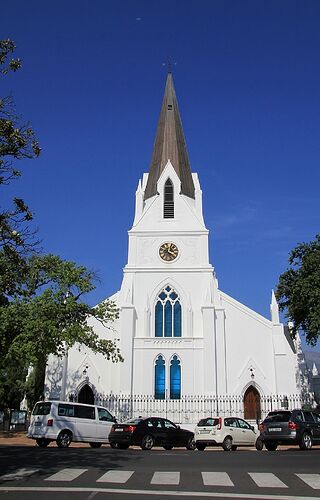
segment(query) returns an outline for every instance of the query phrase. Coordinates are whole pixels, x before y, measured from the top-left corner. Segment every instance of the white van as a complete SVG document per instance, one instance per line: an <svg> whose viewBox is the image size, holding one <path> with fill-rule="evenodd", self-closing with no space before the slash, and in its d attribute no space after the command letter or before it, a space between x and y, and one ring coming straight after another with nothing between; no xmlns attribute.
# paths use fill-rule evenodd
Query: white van
<svg viewBox="0 0 320 500"><path fill-rule="evenodd" d="M112 426L116 421L106 408L98 406L71 402L57 401L41 401L36 403L33 409L27 436L32 439L36 440L38 446L45 447L49 445L51 441L56 441L59 448L67 448L72 441L79 442L88 442L92 448L98 448L104 443L109 443L108 437Z"/></svg>

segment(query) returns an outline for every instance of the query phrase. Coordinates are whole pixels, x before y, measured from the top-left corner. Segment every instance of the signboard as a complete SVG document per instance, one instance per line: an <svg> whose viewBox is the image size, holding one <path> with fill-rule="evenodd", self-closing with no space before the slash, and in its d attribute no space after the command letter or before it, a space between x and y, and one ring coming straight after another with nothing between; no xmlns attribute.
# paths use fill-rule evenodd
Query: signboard
<svg viewBox="0 0 320 500"><path fill-rule="evenodd" d="M25 410L11 410L10 413L10 425L16 425L20 424L24 425L26 423L27 411Z"/></svg>

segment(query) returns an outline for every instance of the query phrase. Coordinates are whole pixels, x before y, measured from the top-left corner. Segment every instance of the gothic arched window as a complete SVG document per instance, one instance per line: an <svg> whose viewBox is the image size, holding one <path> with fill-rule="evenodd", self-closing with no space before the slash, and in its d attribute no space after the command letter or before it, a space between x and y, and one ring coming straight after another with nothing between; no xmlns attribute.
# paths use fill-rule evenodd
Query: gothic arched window
<svg viewBox="0 0 320 500"><path fill-rule="evenodd" d="M174 355L171 361L170 366L170 399L180 399L181 397L181 368L180 361L176 355Z"/></svg>
<svg viewBox="0 0 320 500"><path fill-rule="evenodd" d="M162 356L160 355L159 355L155 363L155 399L165 399L165 362Z"/></svg>
<svg viewBox="0 0 320 500"><path fill-rule="evenodd" d="M164 186L164 204L163 217L166 218L174 218L174 193L172 181L168 178Z"/></svg>
<svg viewBox="0 0 320 500"><path fill-rule="evenodd" d="M158 296L155 308L155 337L181 337L181 305L179 296L171 286L166 286L160 293Z"/></svg>

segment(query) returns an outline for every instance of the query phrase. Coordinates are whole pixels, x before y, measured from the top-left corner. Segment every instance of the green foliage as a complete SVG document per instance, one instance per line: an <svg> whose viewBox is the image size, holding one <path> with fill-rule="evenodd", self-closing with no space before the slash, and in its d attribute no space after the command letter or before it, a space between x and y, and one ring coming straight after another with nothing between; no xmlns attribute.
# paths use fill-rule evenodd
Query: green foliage
<svg viewBox="0 0 320 500"><path fill-rule="evenodd" d="M288 262L291 267L279 277L279 281L276 294L279 301L280 310L285 310L287 318L292 321L294 326L292 332L294 336L300 328L304 333L307 341L312 347L317 343L320 333L320 234L318 234L312 242L299 244L291 251Z"/></svg>
<svg viewBox="0 0 320 500"><path fill-rule="evenodd" d="M41 151L41 149L33 131L29 124L22 123L20 118L15 111L15 106L11 96L0 96L0 186L6 185L11 181L21 176L21 171L12 163L16 160L29 159L38 157ZM23 200L14 197L11 208L5 209L1 208L0 213L0 248L9 249L13 252L24 252L29 250L36 242L32 239L33 233L30 228L29 223L33 218L32 213ZM0 41L0 75L5 75L10 71L17 71L21 66L21 61L18 59L7 60L9 55L15 51L15 44L9 39Z"/></svg>
<svg viewBox="0 0 320 500"><path fill-rule="evenodd" d="M78 266L72 262L65 261L54 255L39 256L35 255L24 261L25 267L21 278L16 275L16 281L10 285L16 290L14 296L3 295L7 301L0 309L0 348L8 359L22 359L25 363L35 365L39 360L46 359L49 354L63 355L66 346L70 347L77 343L81 343L87 346L95 352L100 353L113 361L121 361L122 358L114 340L99 338L88 321L92 317L106 326L118 317L118 311L114 303L107 300L95 308L82 301L82 296L93 289L94 275L84 267Z"/></svg>

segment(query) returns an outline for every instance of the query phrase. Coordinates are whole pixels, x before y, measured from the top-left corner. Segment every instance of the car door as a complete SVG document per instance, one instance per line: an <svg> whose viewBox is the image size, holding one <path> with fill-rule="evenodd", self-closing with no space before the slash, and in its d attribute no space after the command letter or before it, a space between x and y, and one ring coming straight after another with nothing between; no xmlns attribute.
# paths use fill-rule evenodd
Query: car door
<svg viewBox="0 0 320 500"><path fill-rule="evenodd" d="M112 426L114 422L114 418L113 417L109 412L108 410L102 407L98 407L97 410L97 418L96 422L97 432L97 438L99 441L108 442L108 437Z"/></svg>
<svg viewBox="0 0 320 500"><path fill-rule="evenodd" d="M318 442L319 444L320 438L320 415L315 413L312 413L313 418L315 423L314 424L314 429L313 436L314 440Z"/></svg>
<svg viewBox="0 0 320 500"><path fill-rule="evenodd" d="M226 435L230 435L232 437L232 441L234 445L238 445L241 444L241 440L242 436L239 426L238 419L234 417L228 417L224 419L224 425L221 430L222 431L217 431L217 434L220 433L220 438L219 440L217 435L217 441L222 443Z"/></svg>
<svg viewBox="0 0 320 500"><path fill-rule="evenodd" d="M154 437L155 441L155 444L161 445L164 442L165 438L165 430L162 424L162 419L158 418L151 418L146 421L146 423L147 429L150 430L150 434Z"/></svg>
<svg viewBox="0 0 320 500"><path fill-rule="evenodd" d="M166 419L162 419L162 424L165 432L164 433L164 438L166 443L171 445L174 446L178 446L182 444L183 440L184 437L182 432L180 432L180 428L178 428L175 424L170 421Z"/></svg>
<svg viewBox="0 0 320 500"><path fill-rule="evenodd" d="M239 427L240 433L240 443L243 445L254 445L257 437L251 425L246 422L245 420L238 418Z"/></svg>

